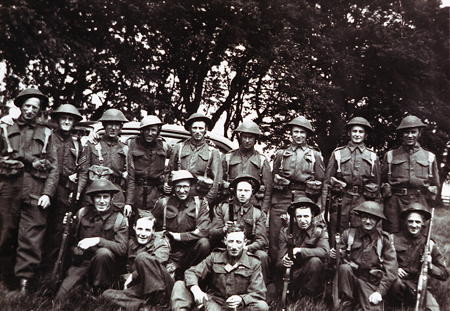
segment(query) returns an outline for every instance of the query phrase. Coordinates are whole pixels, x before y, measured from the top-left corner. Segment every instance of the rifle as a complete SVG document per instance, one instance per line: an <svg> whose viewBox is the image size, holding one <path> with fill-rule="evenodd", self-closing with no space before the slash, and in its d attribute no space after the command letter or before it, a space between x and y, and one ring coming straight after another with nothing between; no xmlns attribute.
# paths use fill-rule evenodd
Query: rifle
<svg viewBox="0 0 450 311"><path fill-rule="evenodd" d="M142 209L146 210L147 208L148 188L147 173L145 172L143 188L143 200Z"/></svg>
<svg viewBox="0 0 450 311"><path fill-rule="evenodd" d="M295 209L290 209L289 214L290 217L289 222L288 248L288 256L291 260L294 258L293 253L293 246L294 248L293 241L294 221ZM287 296L289 294L289 290L291 267L287 267L283 279L284 283L283 284L282 296L281 301L282 301L283 309L281 310L285 311ZM294 192L292 192L292 204L294 201Z"/></svg>
<svg viewBox="0 0 450 311"><path fill-rule="evenodd" d="M228 206L229 217L229 221L234 222L235 220L234 206L233 201L232 199L229 199Z"/></svg>
<svg viewBox="0 0 450 311"><path fill-rule="evenodd" d="M332 187L328 186L328 190L326 198L324 216L324 220L326 224L328 233L331 233L330 211L331 200L332 196L331 192L331 188ZM330 237L329 235L329 239L332 239L331 235ZM331 242L330 240L330 244L331 246Z"/></svg>
<svg viewBox="0 0 450 311"><path fill-rule="evenodd" d="M423 311L424 300L426 296L427 292L428 272L430 262L427 260L430 258L431 248L431 235L432 225L434 214L434 208L432 208L428 231L427 238L424 251L424 260L422 264L418 281L417 290L417 295L416 300L415 311Z"/></svg>
<svg viewBox="0 0 450 311"><path fill-rule="evenodd" d="M342 197L340 196L338 197L337 218L336 229L335 238L336 260L336 268L335 275L333 280L332 289L332 295L334 308L337 309L339 305L338 295L339 293L339 283L338 285L339 277L340 255L340 225L341 219L342 201Z"/></svg>

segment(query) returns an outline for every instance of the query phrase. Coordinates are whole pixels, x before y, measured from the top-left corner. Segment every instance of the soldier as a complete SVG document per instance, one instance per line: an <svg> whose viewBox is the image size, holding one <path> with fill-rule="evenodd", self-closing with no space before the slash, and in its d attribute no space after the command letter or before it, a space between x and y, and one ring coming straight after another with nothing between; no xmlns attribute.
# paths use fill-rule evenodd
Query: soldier
<svg viewBox="0 0 450 311"><path fill-rule="evenodd" d="M357 228L349 228L343 232L340 245L343 261L339 267L339 294L341 297L344 305L348 303L353 304L357 298L363 310L384 310L384 305L383 298L394 281L396 277L398 268L394 246L389 234L381 230L378 225L381 219L385 219L380 204L373 201L365 201L353 210L361 217L361 225ZM334 248L330 252L331 258L336 258L336 252Z"/></svg>
<svg viewBox="0 0 450 311"><path fill-rule="evenodd" d="M58 165L54 145L54 139L51 129L39 123L37 119L40 112L45 110L48 104L48 98L35 88L30 88L21 92L14 101L15 105L21 109L21 116L11 125L1 125L1 133L0 188L1 186L0 205L0 252L2 272L5 278L10 276L12 270L19 279L20 291L25 294L30 286L30 280L35 276L36 270L41 263L42 255L42 247L47 222L48 208L50 204L50 199L54 196L58 182ZM18 244L14 271L12 268L18 228L20 228L18 235Z"/></svg>
<svg viewBox="0 0 450 311"><path fill-rule="evenodd" d="M198 305L203 305L206 311L227 310L235 310L239 307L263 311L268 310L268 306L265 301L266 291L261 272L260 262L254 255L245 252L245 247L246 241L244 228L236 223L228 227L225 241L226 249L218 249L214 251L204 260L199 264L187 270L185 274L185 281L179 281L175 283L172 293L171 301L173 310L190 310L193 306L194 302ZM209 289L207 294L199 287L199 281L207 278L210 277L209 282L207 285Z"/></svg>
<svg viewBox="0 0 450 311"><path fill-rule="evenodd" d="M208 239L210 223L208 201L192 195L191 188L194 184L195 179L191 173L185 170L174 171L171 182L175 195L169 198L163 197L158 200L152 212L156 219L156 228L158 232L162 230L171 238L171 247L170 262L167 269L172 273L176 269L175 278L181 278L185 270L191 266L197 264L209 254L210 248L210 244Z"/></svg>
<svg viewBox="0 0 450 311"><path fill-rule="evenodd" d="M229 187L234 199L230 202L224 202L220 204L215 208L215 212L210 231L212 239L219 244L223 240L229 226L236 222L245 228L247 242L246 249L247 251L256 255L260 259L262 271L265 283L268 284L269 266L270 260L267 253L268 243L267 232L265 223L266 219L265 213L251 203L251 197L257 193L259 188L259 183L257 179L249 175L240 175L232 181Z"/></svg>
<svg viewBox="0 0 450 311"><path fill-rule="evenodd" d="M116 264L119 259L126 255L128 236L128 221L123 215L120 209L115 206L112 201L113 194L119 192L119 189L109 181L105 179L95 180L85 193L91 197L93 204L82 208L77 213L74 227L76 231L75 238L76 245L73 249L73 264L69 269L66 277L63 281L56 295L56 300L61 300L65 298L69 291L79 284L83 279L87 279L92 287L93 286L95 295L99 295L106 289L110 288L116 275L112 272L116 270Z"/></svg>
<svg viewBox="0 0 450 311"><path fill-rule="evenodd" d="M52 118L57 122L57 128L54 132L53 136L54 138L53 143L55 147L58 163L59 180L56 194L53 200L49 211L48 225L46 233L49 242L44 245L44 262L50 266L55 263L61 243L64 227L63 220L66 213L70 211L70 197L75 189L73 188L77 183L77 170L78 162L82 148L81 143L78 137L72 134L72 130L77 123L83 119L77 108L70 104L63 104L52 112ZM71 212L76 213L76 211Z"/></svg>
<svg viewBox="0 0 450 311"><path fill-rule="evenodd" d="M154 224L155 220L153 216L139 218L133 228L136 235L129 240L128 249L128 261L129 273L124 285L124 290L116 290L110 289L104 292L103 296L111 300L116 304L127 309L138 310L142 307L153 305L168 305L173 285L173 280L165 267L169 259L170 245L168 238L161 232L154 232Z"/></svg>
<svg viewBox="0 0 450 311"><path fill-rule="evenodd" d="M276 264L278 253L278 237L284 222L280 216L285 215L289 206L292 202L293 197L310 197L315 203L319 197L325 170L322 156L320 152L307 144L306 138L314 132L310 121L301 116L292 120L287 125L290 129L292 144L286 149L276 152L273 168L274 187L272 197L272 204L269 219L269 252L272 262Z"/></svg>
<svg viewBox="0 0 450 311"><path fill-rule="evenodd" d="M372 127L366 119L361 117L354 117L346 125L347 133L350 138L349 142L346 146L335 149L330 158L327 169L325 173L324 185L322 189L322 207L325 207L327 195L330 190L334 199L330 209L330 230L329 234L334 237L336 228L337 217L336 202L338 197L342 199L341 222L341 232L349 227L358 227L360 224L360 218L355 215L353 209L358 206L364 201L369 200L380 202L380 170L379 159L375 152L367 148L364 143L368 133L372 130ZM332 245L334 248L334 238Z"/></svg>
<svg viewBox="0 0 450 311"><path fill-rule="evenodd" d="M140 127L141 134L138 136L129 140L129 152L128 157L129 161L128 170L128 183L126 203L124 210L126 215L130 213L132 208L134 208L138 218L148 215L153 208L156 202L163 193L163 185L168 182L165 166L167 160L170 156L173 148L160 137L161 128L163 124L158 117L151 115L145 117L141 120Z"/></svg>
<svg viewBox="0 0 450 311"><path fill-rule="evenodd" d="M273 185L273 179L269 162L265 156L257 151L254 147L260 135L263 135L258 125L252 121L242 122L236 129L234 133L238 133L239 148L228 152L223 159L224 180L223 185L224 191L228 188L230 183L239 175L245 174L250 175L257 179L260 185L260 189L252 199L252 203L257 206L260 206L262 211L267 214L269 210Z"/></svg>
<svg viewBox="0 0 450 311"><path fill-rule="evenodd" d="M223 179L223 172L221 162L220 152L209 140L205 138L208 129L211 129L212 121L207 117L200 113L193 113L185 123L185 129L191 133L191 138L185 141L177 143L174 148L170 161L169 166L173 171L182 170L186 170L192 173L197 179L197 183L191 190L193 195L196 195L206 199L211 206L217 196L219 185ZM171 192L170 187L165 192Z"/></svg>
<svg viewBox="0 0 450 311"><path fill-rule="evenodd" d="M397 253L398 267L398 276L391 288L391 292L395 298L392 303L399 306L410 307L414 307L416 302L416 292L418 280L423 259L425 246L427 239L426 235L422 232L425 227L425 222L431 218L431 214L427 211L423 205L419 203L414 203L409 205L407 209L400 214L400 218L403 223L403 229L398 233L394 234L394 245ZM429 276L433 277L444 282L449 276L449 272L446 266L445 261L436 243L431 240L431 258L428 271ZM428 289L425 300L424 309L434 311L439 311L439 306L436 300Z"/></svg>
<svg viewBox="0 0 450 311"><path fill-rule="evenodd" d="M290 238L289 226L284 227L281 232L279 238L279 243L280 249L278 255L277 267L282 275L287 268L291 268L290 294L297 298L307 295L314 297L321 293L324 283L323 278L324 260L328 258L329 254L329 244L327 231L319 225L314 224L313 218L320 213L320 209L313 201L306 197L299 197L290 208L294 209L294 229ZM294 258L289 258L289 248L292 248L292 254Z"/></svg>
<svg viewBox="0 0 450 311"><path fill-rule="evenodd" d="M120 110L116 109L107 109L99 120L103 125L105 132L98 142L94 143L88 141L82 152L82 156L80 160L79 183L79 189L83 189L94 180L102 178L106 178L116 185L120 191L114 195L113 200L117 207L123 208L125 204L125 198L123 192L125 188L127 174L127 162L128 146L119 141L119 135L124 123L128 121ZM83 204L91 204L86 197ZM128 217L131 210L126 211Z"/></svg>
<svg viewBox="0 0 450 311"><path fill-rule="evenodd" d="M422 128L426 127L417 116L407 116L401 122L397 129L398 133L401 133L403 140L402 146L396 149L388 151L384 157L381 168L382 194L385 199L384 212L388 219L383 221L383 229L389 232L399 232L400 228L399 223L399 215L409 204L419 202L426 208L433 203L436 198L440 185L438 169L436 158L434 154L423 149L418 142L422 132Z"/></svg>

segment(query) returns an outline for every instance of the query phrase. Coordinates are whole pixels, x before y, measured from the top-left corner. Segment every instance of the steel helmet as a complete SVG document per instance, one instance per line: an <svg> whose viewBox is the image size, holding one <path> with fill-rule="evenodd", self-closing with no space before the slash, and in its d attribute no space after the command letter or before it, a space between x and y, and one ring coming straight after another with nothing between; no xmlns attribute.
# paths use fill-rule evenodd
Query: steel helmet
<svg viewBox="0 0 450 311"><path fill-rule="evenodd" d="M397 128L397 130L405 129L410 128L415 128L426 127L426 126L418 117L414 116L407 116L402 120L400 124Z"/></svg>
<svg viewBox="0 0 450 311"><path fill-rule="evenodd" d="M234 192L236 188L238 183L242 181L246 181L252 184L253 191L252 191L254 196L259 190L260 186L260 182L254 177L246 174L247 175L240 175L237 177L230 183L229 188L231 189L235 189L233 190Z"/></svg>
<svg viewBox="0 0 450 311"><path fill-rule="evenodd" d="M310 121L304 117L303 116L299 116L290 121L287 125L288 126L299 126L304 128L310 131L311 132L313 132L313 129Z"/></svg>
<svg viewBox="0 0 450 311"><path fill-rule="evenodd" d="M320 209L312 200L307 197L298 197L300 198L296 198L293 203L289 206L288 211L289 214L296 211L294 210L299 207L309 207L311 208L312 216L314 217L320 214Z"/></svg>
<svg viewBox="0 0 450 311"><path fill-rule="evenodd" d="M172 177L171 181L172 185L176 182L182 180L188 180L195 181L196 179L189 171L185 170L179 170L177 171L173 171L172 173Z"/></svg>
<svg viewBox="0 0 450 311"><path fill-rule="evenodd" d="M93 181L86 192L86 195L90 195L91 196L97 193L103 193L108 192L113 194L119 192L119 189L110 181L106 179L100 179Z"/></svg>
<svg viewBox="0 0 450 311"><path fill-rule="evenodd" d="M15 98L14 102L15 106L19 107L20 108L25 101L30 98L34 97L40 99L41 105L41 110L45 109L48 105L48 97L43 94L39 89L35 88L27 88L19 93L19 95Z"/></svg>
<svg viewBox="0 0 450 311"><path fill-rule="evenodd" d="M194 113L189 117L184 126L187 131L190 131L191 126L193 122L198 121L202 121L206 123L206 126L208 130L211 130L212 124L212 120L201 113Z"/></svg>
<svg viewBox="0 0 450 311"><path fill-rule="evenodd" d="M141 120L139 129L142 129L148 126L156 125L161 126L163 125L163 123L157 116L153 115L150 115L146 116Z"/></svg>
<svg viewBox="0 0 450 311"><path fill-rule="evenodd" d="M416 212L422 215L423 216L425 221L430 219L431 217L431 213L425 209L425 208L421 203L415 202L417 203L413 203L407 206L407 209L401 212L399 216L402 219L406 219L409 214L413 212Z"/></svg>
<svg viewBox="0 0 450 311"><path fill-rule="evenodd" d="M247 121L242 123L235 129L235 132L240 133L248 133L258 135L263 135L263 134L260 128L255 122L251 121Z"/></svg>
<svg viewBox="0 0 450 311"><path fill-rule="evenodd" d="M121 111L117 109L112 108L105 111L102 116L98 121L103 122L129 122Z"/></svg>
<svg viewBox="0 0 450 311"><path fill-rule="evenodd" d="M76 107L70 104L62 104L55 110L51 112L51 115L55 117L57 117L62 114L67 114L71 115L75 117L75 122L78 122L82 120L82 115L81 115Z"/></svg>
<svg viewBox="0 0 450 311"><path fill-rule="evenodd" d="M364 118L362 117L353 117L346 125L346 129L348 130L354 125L359 125L364 127L367 129L371 130L373 129L369 122Z"/></svg>
<svg viewBox="0 0 450 311"><path fill-rule="evenodd" d="M372 201L365 201L353 210L357 212L369 214L381 219L385 219L386 221L386 217L384 215L380 204L376 202Z"/></svg>

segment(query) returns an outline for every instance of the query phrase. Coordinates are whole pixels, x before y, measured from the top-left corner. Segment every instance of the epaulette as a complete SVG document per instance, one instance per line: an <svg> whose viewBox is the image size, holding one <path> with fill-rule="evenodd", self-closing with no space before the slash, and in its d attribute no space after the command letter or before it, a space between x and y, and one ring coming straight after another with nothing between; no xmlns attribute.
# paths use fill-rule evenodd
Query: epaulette
<svg viewBox="0 0 450 311"><path fill-rule="evenodd" d="M334 149L336 150L333 151L341 150L345 148L346 147L348 146L341 146Z"/></svg>
<svg viewBox="0 0 450 311"><path fill-rule="evenodd" d="M217 247L213 249L212 252L223 252L227 250L225 248Z"/></svg>
<svg viewBox="0 0 450 311"><path fill-rule="evenodd" d="M311 146L309 145L308 145L310 148L320 153L321 153L321 149L316 145Z"/></svg>

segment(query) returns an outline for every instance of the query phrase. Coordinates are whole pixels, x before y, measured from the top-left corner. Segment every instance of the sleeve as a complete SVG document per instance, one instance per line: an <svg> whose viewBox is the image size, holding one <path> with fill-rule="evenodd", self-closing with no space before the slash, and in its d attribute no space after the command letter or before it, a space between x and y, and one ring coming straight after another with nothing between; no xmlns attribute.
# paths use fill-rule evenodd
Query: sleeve
<svg viewBox="0 0 450 311"><path fill-rule="evenodd" d="M196 229L193 231L180 233L182 243L183 242L197 240L208 237L210 224L209 211L208 203L206 200L202 200L202 204L196 221Z"/></svg>
<svg viewBox="0 0 450 311"><path fill-rule="evenodd" d="M55 147L53 143L54 137L53 133L50 138L49 144L48 148L47 159L50 163L49 174L45 182L45 183L42 195L48 195L49 197L53 197L56 191L58 184L59 178L59 174L57 154Z"/></svg>
<svg viewBox="0 0 450 311"><path fill-rule="evenodd" d="M197 265L195 266L190 267L189 269L185 271L185 283L187 288L189 288L195 285L198 285L199 281L200 280L205 279L207 275L211 272L213 261L213 257L215 254L214 252L211 254L205 259Z"/></svg>
<svg viewBox="0 0 450 311"><path fill-rule="evenodd" d="M82 193L86 186L88 181L88 170L91 165L90 152L90 143L87 143L84 147L80 158L79 165L79 174L78 179L79 177L78 193Z"/></svg>
<svg viewBox="0 0 450 311"><path fill-rule="evenodd" d="M387 162L387 154L385 154L383 158L383 159L380 171L380 175L381 183L388 183L388 168L389 164Z"/></svg>
<svg viewBox="0 0 450 311"><path fill-rule="evenodd" d="M322 189L322 193L321 197L322 203L322 209L324 209L325 208L326 200L328 194L330 183L331 177L335 176L337 171L337 165L335 157L335 151L333 151L330 157L327 168L325 172L324 177Z"/></svg>
<svg viewBox="0 0 450 311"><path fill-rule="evenodd" d="M301 253L300 251L301 258L306 258L317 257L323 259L328 258L330 248L328 238L328 234L326 230L322 230L321 234L315 248L301 248Z"/></svg>
<svg viewBox="0 0 450 311"><path fill-rule="evenodd" d="M263 212L267 214L269 211L271 201L271 197L273 188L273 177L271 171L269 162L267 158L265 158L263 163L262 166L262 184L263 184L265 188L264 193L264 197L262 201L261 208Z"/></svg>
<svg viewBox="0 0 450 311"><path fill-rule="evenodd" d="M127 247L129 235L128 222L126 217L123 217L122 221L119 228L115 234L113 240L108 240L100 237L99 247L104 247L110 250L117 256L121 257L127 255Z"/></svg>
<svg viewBox="0 0 450 311"><path fill-rule="evenodd" d="M212 152L212 157L210 167L211 178L214 180L212 187L209 190L205 197L205 199L207 199L210 206L217 197L219 187L223 180L223 170L221 158L220 153L218 149L214 149Z"/></svg>
<svg viewBox="0 0 450 311"><path fill-rule="evenodd" d="M432 250L431 252L432 262L430 266L429 273L431 276L439 280L444 281L448 279L449 277L449 272L447 267L446 266L445 260L436 243L432 242Z"/></svg>
<svg viewBox="0 0 450 311"><path fill-rule="evenodd" d="M263 278L262 274L261 265L259 261L258 261L250 278L250 283L247 289L247 294L239 295L242 297L244 305L247 306L252 303L259 301L266 301L266 287Z"/></svg>
<svg viewBox="0 0 450 311"><path fill-rule="evenodd" d="M170 248L170 243L168 239L164 236L162 236L155 239L155 248L154 252L149 255L151 255L155 257L160 263L164 264L169 260Z"/></svg>
<svg viewBox="0 0 450 311"><path fill-rule="evenodd" d="M135 178L135 170L134 159L132 151L132 148L128 148L128 152L127 159L128 157L127 174L127 187L126 204L128 204L132 206L134 203L135 193L136 189Z"/></svg>
<svg viewBox="0 0 450 311"><path fill-rule="evenodd" d="M177 171L178 169L178 160L179 148L181 148L181 144L179 143L178 143L173 146L169 159L169 163L168 167L170 171Z"/></svg>
<svg viewBox="0 0 450 311"><path fill-rule="evenodd" d="M439 189L441 185L440 182L440 180L438 166L437 162L436 157L435 158L432 165L432 169L433 175L432 179L430 183L431 186L437 186L438 188L438 193L440 193L440 189Z"/></svg>
<svg viewBox="0 0 450 311"><path fill-rule="evenodd" d="M393 242L387 235L383 242L384 246L383 247L383 252L382 256L384 261L383 265L385 273L384 273L377 290L382 296L385 296L391 286L396 279L398 274L398 264L396 256L396 253Z"/></svg>
<svg viewBox="0 0 450 311"><path fill-rule="evenodd" d="M275 174L280 174L280 169L282 156L282 152L281 150L276 153L273 164L272 177L272 182L274 179Z"/></svg>
<svg viewBox="0 0 450 311"><path fill-rule="evenodd" d="M164 207L163 200L168 200L165 198L161 198L159 199L158 199L152 211L152 213L155 218L155 231L162 231L163 229L163 221L164 213L163 211Z"/></svg>
<svg viewBox="0 0 450 311"><path fill-rule="evenodd" d="M211 224L210 233L211 238L216 241L220 241L224 236L223 229L225 226L225 222L224 220L225 218L223 214L223 205L224 203L217 205L214 210L214 216ZM228 203L227 206L229 206Z"/></svg>
<svg viewBox="0 0 450 311"><path fill-rule="evenodd" d="M266 214L264 212L260 212L260 217L256 220L255 227L256 225L255 235L254 239L252 243L248 245L248 251L252 253L258 250L263 250L268 247L269 242L267 236L267 232L265 222L266 218Z"/></svg>

